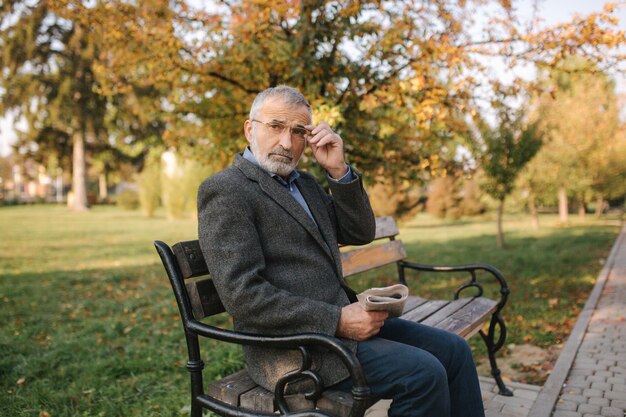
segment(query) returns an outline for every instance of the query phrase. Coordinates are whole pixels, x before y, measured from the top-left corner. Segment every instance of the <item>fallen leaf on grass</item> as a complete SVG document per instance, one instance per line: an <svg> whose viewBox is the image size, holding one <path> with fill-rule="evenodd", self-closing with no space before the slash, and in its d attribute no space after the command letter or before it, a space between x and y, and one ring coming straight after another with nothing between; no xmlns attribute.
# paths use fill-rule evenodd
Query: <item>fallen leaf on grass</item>
<svg viewBox="0 0 626 417"><path fill-rule="evenodd" d="M24 384L26 379L23 377L21 378L19 378L16 383L18 384L16 385L22 385Z"/></svg>

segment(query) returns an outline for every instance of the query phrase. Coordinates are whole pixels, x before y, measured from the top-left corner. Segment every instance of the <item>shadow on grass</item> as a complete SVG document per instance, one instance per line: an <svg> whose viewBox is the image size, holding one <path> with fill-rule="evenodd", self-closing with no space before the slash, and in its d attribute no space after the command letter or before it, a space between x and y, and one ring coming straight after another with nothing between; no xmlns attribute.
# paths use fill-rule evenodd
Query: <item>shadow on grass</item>
<svg viewBox="0 0 626 417"><path fill-rule="evenodd" d="M185 368L186 350L182 328L171 289L161 265L147 265L138 267L126 267L38 273L6 274L0 281L0 349L3 353L0 357L0 415L24 416L46 411L52 416L99 415L179 415L182 408L188 405L188 374ZM242 364L240 349L230 345L205 342L206 377L212 379L240 368ZM210 323L222 327L230 327L227 317L216 317Z"/></svg>

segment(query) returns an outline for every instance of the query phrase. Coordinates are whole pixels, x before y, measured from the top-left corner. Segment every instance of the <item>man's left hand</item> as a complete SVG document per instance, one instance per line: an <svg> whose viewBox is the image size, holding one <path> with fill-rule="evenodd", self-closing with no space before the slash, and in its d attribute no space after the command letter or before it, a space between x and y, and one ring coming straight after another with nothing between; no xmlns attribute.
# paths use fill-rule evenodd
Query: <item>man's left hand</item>
<svg viewBox="0 0 626 417"><path fill-rule="evenodd" d="M310 131L312 136L309 140L310 146L317 161L328 173L333 179L339 179L347 173L348 167L344 159L343 139L338 134L334 132L326 122L322 122L316 126L312 125L304 126Z"/></svg>

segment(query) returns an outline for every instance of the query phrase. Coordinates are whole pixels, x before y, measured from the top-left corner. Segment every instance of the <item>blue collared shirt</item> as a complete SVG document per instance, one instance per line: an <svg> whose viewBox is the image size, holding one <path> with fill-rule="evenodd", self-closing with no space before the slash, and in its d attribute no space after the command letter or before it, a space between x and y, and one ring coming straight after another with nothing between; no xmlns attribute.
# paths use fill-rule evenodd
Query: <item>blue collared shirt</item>
<svg viewBox="0 0 626 417"><path fill-rule="evenodd" d="M297 186L294 182L300 175L295 168L290 174L287 181L277 174L268 171L261 167L266 172L273 178L277 180L280 184L288 190L290 194L313 220L316 223L310 210L305 200ZM331 181L346 183L351 181L355 178L349 165L348 167L348 172L341 178L337 180L334 179L327 174L327 178ZM246 147L243 156L245 159L260 167L258 162L248 147Z"/></svg>

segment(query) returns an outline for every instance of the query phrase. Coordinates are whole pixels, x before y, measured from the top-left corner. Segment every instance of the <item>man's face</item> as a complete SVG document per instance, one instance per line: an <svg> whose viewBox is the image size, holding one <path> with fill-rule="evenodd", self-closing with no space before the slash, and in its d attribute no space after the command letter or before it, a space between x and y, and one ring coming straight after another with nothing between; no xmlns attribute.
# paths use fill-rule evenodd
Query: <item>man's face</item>
<svg viewBox="0 0 626 417"><path fill-rule="evenodd" d="M309 109L305 106L294 107L286 104L281 98L268 98L257 113L256 118L257 122L248 119L244 125L244 131L252 152L261 166L271 172L286 178L296 167L306 145L306 141L292 136L289 128L278 134L266 124L281 123L291 127L302 127L311 123Z"/></svg>

